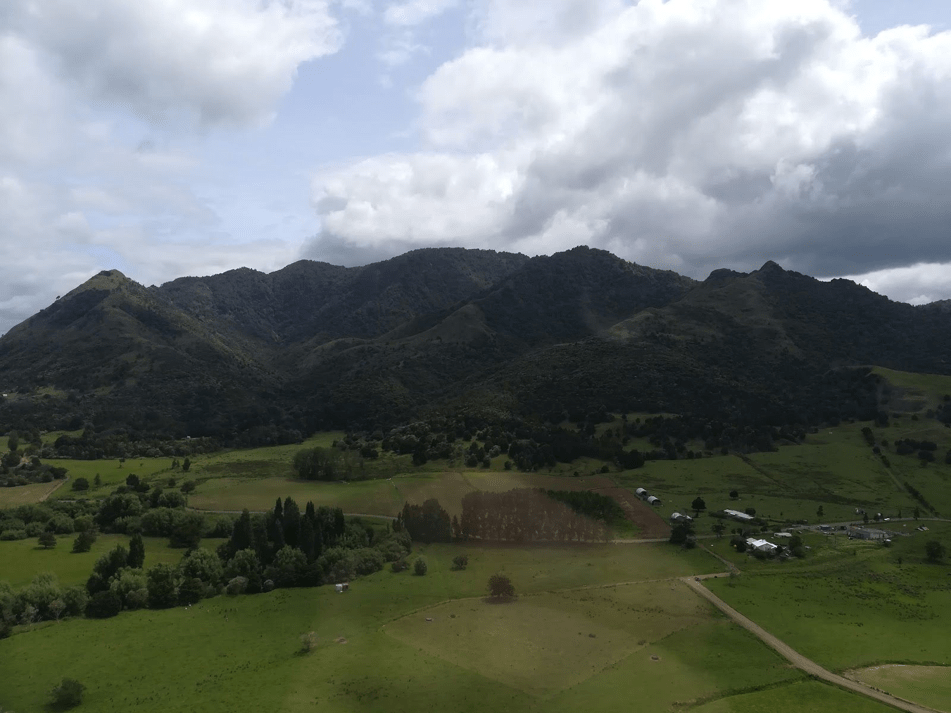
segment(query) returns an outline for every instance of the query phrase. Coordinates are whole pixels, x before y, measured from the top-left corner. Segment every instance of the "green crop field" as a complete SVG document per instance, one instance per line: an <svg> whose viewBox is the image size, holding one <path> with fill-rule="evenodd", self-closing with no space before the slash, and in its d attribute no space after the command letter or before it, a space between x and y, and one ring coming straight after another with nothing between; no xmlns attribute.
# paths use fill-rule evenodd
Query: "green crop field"
<svg viewBox="0 0 951 713"><path fill-rule="evenodd" d="M50 549L38 547L36 537L18 541L0 541L0 581L6 581L16 588L28 584L38 574L49 571L55 574L62 585L82 584L87 580L97 559L118 544L128 547L129 537L124 535L101 534L88 553L71 553L71 547L76 535L57 536L57 547ZM172 564L179 562L185 550L169 548L167 538L144 538L146 550L146 568L161 562ZM202 547L213 549L224 540L218 539L206 539L201 542Z"/></svg>

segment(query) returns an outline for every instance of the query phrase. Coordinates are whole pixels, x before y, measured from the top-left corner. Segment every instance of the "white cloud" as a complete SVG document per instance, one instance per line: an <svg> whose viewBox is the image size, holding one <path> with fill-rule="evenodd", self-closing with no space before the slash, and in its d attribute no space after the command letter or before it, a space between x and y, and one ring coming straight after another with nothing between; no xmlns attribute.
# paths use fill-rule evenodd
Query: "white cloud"
<svg viewBox="0 0 951 713"><path fill-rule="evenodd" d="M343 39L326 0L158 0L88 0L78 3L67 0L6 0L0 10L0 242L16 256L0 265L0 334L103 268L116 268L142 282L163 282L183 274L207 274L246 265L272 270L293 260L299 248L295 239L260 238L269 230L274 211L248 206L247 236L225 235L222 218L208 196L194 188L199 168L187 132L198 128L201 136L218 127L255 127L267 122L303 63L338 50Z"/></svg>
<svg viewBox="0 0 951 713"><path fill-rule="evenodd" d="M421 24L443 13L457 4L457 0L410 0L393 4L386 8L383 15L384 20L387 24L401 26L412 26Z"/></svg>
<svg viewBox="0 0 951 713"><path fill-rule="evenodd" d="M355 261L361 249L376 257L412 246L450 243L547 253L577 242L604 247L624 257L701 276L714 267L755 268L767 259L816 275L852 274L921 262L951 262L947 225L951 223L951 133L951 33L930 34L924 27L901 27L866 38L853 19L827 0L777 3L741 0L642 0L637 4L564 0L540 5L484 0L476 4L472 22L475 46L438 68L420 87L418 125L428 145L417 154L382 155L315 179L315 191L325 235L306 253L320 258L321 245L348 246Z"/></svg>
<svg viewBox="0 0 951 713"><path fill-rule="evenodd" d="M341 46L342 36L325 0L204 0L200 4L185 0L88 0L78 3L71 0L46 0L38 4L15 0L14 31L55 60L61 77L89 98L119 105L148 123L159 125L181 121L205 127L217 125L256 125L268 121L276 100L290 88L297 67L303 62L335 52Z"/></svg>
<svg viewBox="0 0 951 713"><path fill-rule="evenodd" d="M925 304L939 300L951 298L951 262L945 263L917 264L905 267L881 270L861 275L850 275L846 277L894 300L918 304Z"/></svg>

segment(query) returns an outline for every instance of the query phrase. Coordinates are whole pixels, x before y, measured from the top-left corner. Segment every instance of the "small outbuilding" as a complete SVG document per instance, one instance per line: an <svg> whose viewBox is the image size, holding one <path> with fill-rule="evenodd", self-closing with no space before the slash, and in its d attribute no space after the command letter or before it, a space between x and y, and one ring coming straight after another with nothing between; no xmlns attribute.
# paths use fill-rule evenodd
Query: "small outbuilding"
<svg viewBox="0 0 951 713"><path fill-rule="evenodd" d="M338 583L334 586L337 593L341 593L345 592L349 590L349 583L345 582L346 583Z"/></svg>
<svg viewBox="0 0 951 713"><path fill-rule="evenodd" d="M644 487L640 487L634 490L635 494L640 498L645 499L649 498L649 494Z"/></svg>
<svg viewBox="0 0 951 713"><path fill-rule="evenodd" d="M658 497L654 496L648 496L646 501L649 504L656 507L661 506L662 502Z"/></svg>
<svg viewBox="0 0 951 713"><path fill-rule="evenodd" d="M736 520L749 522L748 521L753 521L754 517L746 513L731 509L724 509L723 512L728 516Z"/></svg>
<svg viewBox="0 0 951 713"><path fill-rule="evenodd" d="M687 515L678 512L674 512L670 517L670 521L675 524L682 523L689 523L693 521L693 518Z"/></svg>

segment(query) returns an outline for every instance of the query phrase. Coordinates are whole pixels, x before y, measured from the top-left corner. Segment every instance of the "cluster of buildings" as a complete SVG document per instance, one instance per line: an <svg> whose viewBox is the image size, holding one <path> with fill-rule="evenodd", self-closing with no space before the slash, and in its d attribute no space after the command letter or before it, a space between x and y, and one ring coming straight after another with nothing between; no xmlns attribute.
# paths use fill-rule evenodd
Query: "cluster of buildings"
<svg viewBox="0 0 951 713"><path fill-rule="evenodd" d="M651 505L656 507L662 505L662 501L658 498L650 494L645 488L639 487L634 491L637 496Z"/></svg>

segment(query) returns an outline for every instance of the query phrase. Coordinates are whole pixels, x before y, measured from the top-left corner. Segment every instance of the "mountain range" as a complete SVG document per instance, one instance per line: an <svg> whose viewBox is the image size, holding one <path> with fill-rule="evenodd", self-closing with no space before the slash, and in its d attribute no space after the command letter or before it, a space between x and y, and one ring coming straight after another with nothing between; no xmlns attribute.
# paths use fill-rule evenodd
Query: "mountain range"
<svg viewBox="0 0 951 713"><path fill-rule="evenodd" d="M227 441L243 433L296 434L323 428L367 428L404 423L425 414L475 407L552 420L571 413L603 410L743 413L745 417L804 422L821 420L832 402L853 399L867 409L869 386L851 368L868 364L916 372L951 373L951 310L943 303L919 307L894 302L848 280L819 281L769 262L750 274L718 269L701 282L670 272L633 264L604 251L583 247L541 257L459 248L423 249L367 266L347 268L303 260L269 274L244 268L209 277L184 277L157 287L144 287L114 270L100 273L0 337L0 428L126 428L171 436L215 436Z"/></svg>

